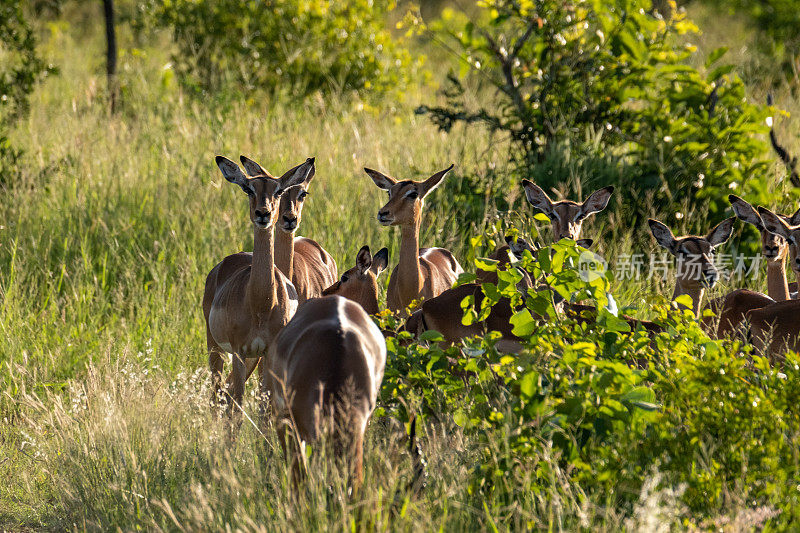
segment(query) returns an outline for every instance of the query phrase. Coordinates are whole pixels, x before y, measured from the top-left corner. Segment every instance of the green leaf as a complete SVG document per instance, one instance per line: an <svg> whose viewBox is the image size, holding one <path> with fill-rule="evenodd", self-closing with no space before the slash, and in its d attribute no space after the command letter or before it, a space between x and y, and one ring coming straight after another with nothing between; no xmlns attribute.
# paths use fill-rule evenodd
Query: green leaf
<svg viewBox="0 0 800 533"><path fill-rule="evenodd" d="M538 392L539 374L537 371L532 371L525 374L519 381L520 391L524 397L531 398Z"/></svg>
<svg viewBox="0 0 800 533"><path fill-rule="evenodd" d="M509 321L513 325L512 333L519 337L526 337L532 334L536 327L536 323L531 314L527 309L522 309L514 314Z"/></svg>
<svg viewBox="0 0 800 533"><path fill-rule="evenodd" d="M443 335L439 332L435 330L427 330L420 334L417 340L424 342L437 342L444 341Z"/></svg>
<svg viewBox="0 0 800 533"><path fill-rule="evenodd" d="M496 271L497 267L498 261L487 258L483 258L477 257L474 261L477 268L486 271Z"/></svg>

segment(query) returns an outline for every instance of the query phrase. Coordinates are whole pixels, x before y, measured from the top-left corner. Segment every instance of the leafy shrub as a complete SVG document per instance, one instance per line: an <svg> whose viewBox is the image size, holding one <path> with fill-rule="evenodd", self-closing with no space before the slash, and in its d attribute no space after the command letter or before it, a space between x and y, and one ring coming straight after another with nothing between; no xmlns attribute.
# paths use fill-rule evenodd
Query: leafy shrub
<svg viewBox="0 0 800 533"><path fill-rule="evenodd" d="M601 309L595 322L580 323L563 316L556 319L551 299L532 289L525 301L513 291L519 273L498 271L498 285L484 284L485 300L494 301L501 295L511 296L520 309L512 320L526 347L520 354L500 354L495 348L498 333L465 340L461 346L445 348L436 344L439 334L427 331L419 343L410 342L405 333L387 340L389 355L381 396L382 413L408 423L413 412L430 423L459 425L470 438L486 443L473 471L472 490L502 501L519 501L526 493L545 491L556 469L581 493L603 498L611 507L630 514L654 472L658 472L657 486L675 491L691 514L690 524L710 527L707 522L733 509L764 507L763 519L785 528L800 511L797 491L800 469L796 454L800 423L798 395L800 359L790 354L783 369L772 369L766 359L746 354L739 343L709 339L690 312L662 306L654 308L662 333L651 334ZM587 276L580 270L582 250L565 240L517 264L561 294L604 304L610 281L604 276ZM484 312L465 301L465 324ZM530 461L553 456L556 461L541 461L530 476ZM476 258L476 267L493 269L493 262ZM548 321L533 320L534 314L552 316ZM392 318L386 317L383 326L392 327ZM515 473L527 472L524 480Z"/></svg>
<svg viewBox="0 0 800 533"><path fill-rule="evenodd" d="M388 92L400 95L420 61L393 39L384 25L384 16L395 4L389 0L360 0L349 2L290 0L273 0L266 2L250 2L239 0L149 0L142 7L143 23L170 29L178 49L173 58L177 70L186 84L207 91L235 87L245 92L257 89L282 92L292 97L305 96L316 91L324 93L351 92L384 94Z"/></svg>
<svg viewBox="0 0 800 533"><path fill-rule="evenodd" d="M650 0L516 2L505 0L479 1L471 18L450 10L433 30L458 50L464 67L459 75L451 74L444 92L445 106L421 106L418 111L427 115L445 132L460 123L484 125L491 134L501 134L511 140L509 157L518 177L529 177L546 188L565 183L571 161L585 167L617 168L620 197L640 218L654 202L665 212L680 211L683 203L693 198L702 200L712 214L725 210L728 189L765 190L764 175L766 143L753 135L765 132L766 109L748 102L742 81L733 73L733 66L718 64L725 50L719 49L708 56L705 73L686 65L695 49L680 39L698 29L678 11L668 21L650 10ZM466 81L477 85L486 98L466 99Z"/></svg>
<svg viewBox="0 0 800 533"><path fill-rule="evenodd" d="M50 69L37 54L35 36L30 26L24 17L21 3L15 0L0 0L0 184L6 184L20 154L19 150L12 147L7 133L15 122L28 111L28 98L37 83Z"/></svg>

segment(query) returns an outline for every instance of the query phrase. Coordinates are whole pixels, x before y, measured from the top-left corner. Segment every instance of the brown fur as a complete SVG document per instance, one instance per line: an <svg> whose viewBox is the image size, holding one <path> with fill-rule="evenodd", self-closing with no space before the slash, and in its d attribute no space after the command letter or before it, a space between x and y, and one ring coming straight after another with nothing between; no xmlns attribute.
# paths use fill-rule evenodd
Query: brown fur
<svg viewBox="0 0 800 533"><path fill-rule="evenodd" d="M424 197L437 187L448 171L452 169L452 165L448 169L439 172L424 181L398 181L376 171L364 168L366 172L377 186L389 192L389 201L378 211L378 219L384 225L399 225L401 229L401 238L399 263L391 273L387 295L387 306L394 312L403 312L415 300L432 298L452 286L463 269L450 251L440 248L419 248L419 234Z"/></svg>
<svg viewBox="0 0 800 533"><path fill-rule="evenodd" d="M302 305L293 318L279 334L270 348L269 363L262 369L262 391L270 393L281 420L278 429L282 444L286 451L286 427L294 428L299 441L310 443L317 441L325 429L326 420L332 421L336 457L346 458L350 467L352 483L357 490L363 478L363 439L367 423L375 407L377 396L383 376L386 354L385 341L379 330L361 306L345 298L331 296L310 300Z"/></svg>
<svg viewBox="0 0 800 533"><path fill-rule="evenodd" d="M313 167L314 160L310 159L287 172L279 180L265 175L248 179L235 163L218 155L217 163L225 178L243 189L249 195L250 217L254 233L254 250L248 266L245 254L234 254L215 266L207 278L203 304L206 325L209 360L216 397L221 393L222 352L229 351L233 353L233 375L230 397L236 405L240 405L243 395L245 376L245 358L257 358L263 353L282 327L289 321L296 305L296 292L291 283L274 264L274 241L272 228L277 217L280 193L288 187L303 181Z"/></svg>
<svg viewBox="0 0 800 533"><path fill-rule="evenodd" d="M369 314L375 314L379 312L378 302L379 290L377 278L386 267L388 262L388 251L385 247L372 257L368 246L363 246L359 251L356 257L356 265L344 272L341 278L323 291L322 295L339 295L357 303Z"/></svg>
<svg viewBox="0 0 800 533"><path fill-rule="evenodd" d="M680 295L687 294L691 297L693 304L692 312L698 317L703 294L706 288L712 288L718 279L719 273L713 262L713 250L727 240L732 232L735 216L723 221L716 226L704 237L693 235L685 236L676 238L665 224L653 219L649 220L650 229L659 244L687 265L676 277L676 283L673 295L673 300Z"/></svg>
<svg viewBox="0 0 800 533"><path fill-rule="evenodd" d="M594 192L583 202L579 203L569 200L564 200L553 202L545 192L537 185L527 180L522 180L522 184L529 203L541 211L550 219L552 228L554 242L564 238L578 240L581 232L583 222L590 216L606 208L614 189L614 186L608 186Z"/></svg>

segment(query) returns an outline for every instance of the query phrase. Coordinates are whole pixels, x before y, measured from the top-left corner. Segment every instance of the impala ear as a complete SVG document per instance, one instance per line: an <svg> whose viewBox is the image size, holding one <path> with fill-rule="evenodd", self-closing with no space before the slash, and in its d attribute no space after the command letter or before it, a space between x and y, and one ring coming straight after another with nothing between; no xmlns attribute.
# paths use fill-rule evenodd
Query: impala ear
<svg viewBox="0 0 800 533"><path fill-rule="evenodd" d="M654 219L649 219L648 222L650 229L658 244L672 253L674 252L675 239L670 229L663 223Z"/></svg>
<svg viewBox="0 0 800 533"><path fill-rule="evenodd" d="M298 185L310 180L315 172L315 158L312 157L307 159L304 163L292 168L279 178L280 188L281 191L293 186Z"/></svg>
<svg viewBox="0 0 800 533"><path fill-rule="evenodd" d="M274 177L269 172L253 160L243 155L240 155L240 160L246 171L248 175L252 177L257 176L261 176Z"/></svg>
<svg viewBox="0 0 800 533"><path fill-rule="evenodd" d="M364 171L368 174L375 184L378 187L385 190L389 190L389 189L398 182L394 179L375 170L364 167Z"/></svg>
<svg viewBox="0 0 800 533"><path fill-rule="evenodd" d="M790 232L790 228L786 221L771 211L761 206L758 206L758 213L763 223L764 228L771 233L778 235L788 240Z"/></svg>
<svg viewBox="0 0 800 533"><path fill-rule="evenodd" d="M432 176L418 184L418 189L420 198L423 198L438 187L441 184L442 180L447 173L455 167L452 163L449 167L432 175Z"/></svg>
<svg viewBox="0 0 800 533"><path fill-rule="evenodd" d="M549 217L552 218L553 214L553 202L541 187L526 179L522 179L522 184L527 201L536 208L540 210Z"/></svg>
<svg viewBox="0 0 800 533"><path fill-rule="evenodd" d="M737 217L731 217L721 222L709 232L706 238L713 248L715 248L728 240L733 232L733 225Z"/></svg>
<svg viewBox="0 0 800 533"><path fill-rule="evenodd" d="M730 194L728 198L734 213L741 220L754 226L760 230L763 229L763 224L760 216L753 206L749 203L736 195Z"/></svg>
<svg viewBox="0 0 800 533"><path fill-rule="evenodd" d="M389 256L388 249L385 247L381 249L373 256L371 269L377 278L387 267Z"/></svg>
<svg viewBox="0 0 800 533"><path fill-rule="evenodd" d="M614 190L614 186L607 186L592 193L582 204L578 220L583 219L597 212L604 210L607 206Z"/></svg>
<svg viewBox="0 0 800 533"><path fill-rule="evenodd" d="M790 217L789 222L792 226L800 226L800 209L799 209Z"/></svg>
<svg viewBox="0 0 800 533"><path fill-rule="evenodd" d="M371 267L373 263L373 259L370 252L369 246L363 246L357 254L356 261L356 267L358 270L360 275L362 275Z"/></svg>
<svg viewBox="0 0 800 533"><path fill-rule="evenodd" d="M226 180L239 186L247 195L252 194L252 190L249 186L247 178L238 165L226 157L218 155L215 159L216 163Z"/></svg>

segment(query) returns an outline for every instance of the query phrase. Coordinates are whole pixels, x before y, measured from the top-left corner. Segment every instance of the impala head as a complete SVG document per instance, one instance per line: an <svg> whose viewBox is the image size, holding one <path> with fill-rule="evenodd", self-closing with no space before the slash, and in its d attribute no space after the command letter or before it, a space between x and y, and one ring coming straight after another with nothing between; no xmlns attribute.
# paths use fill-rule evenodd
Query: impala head
<svg viewBox="0 0 800 533"><path fill-rule="evenodd" d="M249 196L250 214L250 219L255 226L260 229L270 229L276 221L278 215L280 199L284 191L288 188L305 182L309 174L313 173L314 165L314 158L309 158L302 164L289 170L279 178L275 178L267 174L263 174L251 177L247 177L236 163L222 156L216 156L216 162L224 177L229 181L239 186Z"/></svg>
<svg viewBox="0 0 800 533"><path fill-rule="evenodd" d="M563 238L578 240L581 232L582 223L590 216L605 209L614 190L614 186L607 186L592 193L586 200L581 203L565 200L553 202L541 187L528 180L521 180L528 202L545 214L551 221L554 238L557 241Z"/></svg>
<svg viewBox="0 0 800 533"><path fill-rule="evenodd" d="M786 256L788 248L788 243L783 237L767 230L764 225L760 215L752 205L736 195L731 194L728 197L734 212L737 217L745 222L753 225L759 230L761 241L762 252L767 261L782 263ZM785 219L788 217L780 217Z"/></svg>
<svg viewBox="0 0 800 533"><path fill-rule="evenodd" d="M652 233L658 243L678 259L679 265L677 277L677 282L687 290L696 290L713 287L719 278L719 273L713 261L713 250L726 241L731 236L735 217L731 217L723 221L716 226L705 236L686 236L675 238L667 226L657 220L649 219L649 225Z"/></svg>
<svg viewBox="0 0 800 533"><path fill-rule="evenodd" d="M315 175L315 167L313 166L306 179L298 185L291 186L285 190L281 196L278 212L277 227L286 233L291 233L295 231L300 224L301 216L305 198L308 196L308 188ZM264 175L271 176L269 172L261 167L259 164L241 154L240 159L248 175L252 177Z"/></svg>
<svg viewBox="0 0 800 533"><path fill-rule="evenodd" d="M438 187L444 177L455 165L452 165L446 169L433 174L430 178L420 182L410 180L398 181L377 171L368 168L364 169L378 187L387 191L390 199L378 212L377 218L383 226L396 225L412 225L420 218L424 198L431 192Z"/></svg>
<svg viewBox="0 0 800 533"><path fill-rule="evenodd" d="M322 292L322 296L335 295L342 296L360 304L368 314L378 314L378 297L379 291L377 279L381 272L385 270L388 264L388 248L382 248L373 257L368 246L363 246L359 251L356 257L356 265L342 274L341 279Z"/></svg>
<svg viewBox="0 0 800 533"><path fill-rule="evenodd" d="M787 241L789 248L791 258L790 265L793 271L800 272L800 244L800 209L790 217L778 215L767 209L759 206L758 213L766 230L781 237Z"/></svg>

